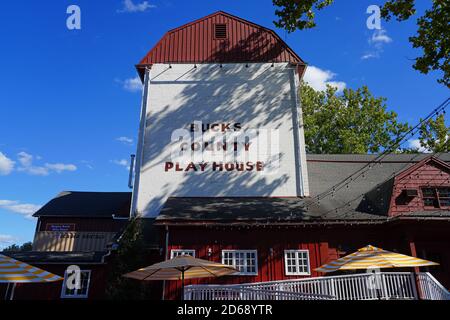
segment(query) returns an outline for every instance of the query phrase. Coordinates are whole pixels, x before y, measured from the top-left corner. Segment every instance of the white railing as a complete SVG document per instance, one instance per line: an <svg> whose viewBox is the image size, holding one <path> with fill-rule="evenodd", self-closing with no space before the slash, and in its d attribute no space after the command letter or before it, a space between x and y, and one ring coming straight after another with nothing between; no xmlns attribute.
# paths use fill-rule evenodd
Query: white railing
<svg viewBox="0 0 450 320"><path fill-rule="evenodd" d="M426 300L450 300L450 292L429 273L428 272L418 273L418 285L421 299Z"/></svg>
<svg viewBox="0 0 450 320"><path fill-rule="evenodd" d="M332 300L335 298L328 295L308 294L285 291L275 291L269 290L249 289L238 287L210 286L206 289L199 290L196 286L189 286L185 288L184 297L185 300Z"/></svg>
<svg viewBox="0 0 450 320"><path fill-rule="evenodd" d="M246 300L258 297L262 300L270 300L275 297L279 300L300 299L302 294L304 299L309 296L318 299L357 300L395 299L406 300L418 299L417 285L414 273L410 272L385 272L381 273L365 273L349 275L320 277L278 281L228 285L191 285L186 287L185 300ZM419 273L418 278L421 298L439 300L448 299L449 295L447 290L435 279L428 273ZM294 293L300 296L289 295L286 293ZM277 292L281 294L273 296Z"/></svg>

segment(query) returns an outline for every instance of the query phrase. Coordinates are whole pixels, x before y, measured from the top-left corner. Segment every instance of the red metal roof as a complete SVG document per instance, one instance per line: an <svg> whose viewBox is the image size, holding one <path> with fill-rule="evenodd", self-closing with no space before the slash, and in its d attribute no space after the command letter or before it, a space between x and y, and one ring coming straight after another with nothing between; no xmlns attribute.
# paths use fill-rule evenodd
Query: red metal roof
<svg viewBox="0 0 450 320"><path fill-rule="evenodd" d="M274 31L243 19L224 12L220 11L167 32L163 37L146 55L137 66L138 70L142 73L143 68L154 63L234 63L257 62L288 62L300 65L306 65L303 61ZM227 39L216 39L214 35L214 24L227 24Z"/></svg>

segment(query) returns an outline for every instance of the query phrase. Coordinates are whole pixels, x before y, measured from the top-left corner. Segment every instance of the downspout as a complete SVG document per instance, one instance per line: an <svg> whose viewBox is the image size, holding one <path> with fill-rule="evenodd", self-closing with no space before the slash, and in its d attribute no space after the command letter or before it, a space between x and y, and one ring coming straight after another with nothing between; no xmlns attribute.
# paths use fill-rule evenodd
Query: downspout
<svg viewBox="0 0 450 320"><path fill-rule="evenodd" d="M165 227L165 260L168 260L169 254L168 256L169 238L169 227L167 224ZM163 300L165 300L165 292L166 282L167 281L163 280L162 301Z"/></svg>
<svg viewBox="0 0 450 320"><path fill-rule="evenodd" d="M139 189L140 175L140 171L142 164L145 133L147 112L148 96L151 74L151 68L147 67L145 71L144 80L144 85L142 97L141 109L140 120L136 158L135 174L134 185L132 193L132 196L130 212L130 219L136 216L137 205Z"/></svg>
<svg viewBox="0 0 450 320"><path fill-rule="evenodd" d="M297 192L297 196L304 197L309 196L309 188L306 155L306 148L304 134L304 130L302 110L301 101L299 96L301 75L299 75L297 65L292 68L292 77L293 91L295 105L292 110L293 124L294 143L296 162L295 160L296 166Z"/></svg>

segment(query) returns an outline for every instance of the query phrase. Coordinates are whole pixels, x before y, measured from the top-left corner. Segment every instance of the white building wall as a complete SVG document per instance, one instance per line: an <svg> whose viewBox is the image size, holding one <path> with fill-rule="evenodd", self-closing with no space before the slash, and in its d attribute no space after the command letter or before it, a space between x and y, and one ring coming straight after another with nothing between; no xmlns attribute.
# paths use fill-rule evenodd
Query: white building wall
<svg viewBox="0 0 450 320"><path fill-rule="evenodd" d="M296 91L298 87L295 68L286 63L268 64L224 64L222 68L217 64L174 64L170 66L166 64L154 64L151 69L147 99L145 131L143 135L142 160L138 169L135 190L137 194L137 214L149 217L156 217L169 196L192 197L293 197L308 194L303 132L301 125L301 112ZM166 162L174 162L170 152L180 144L170 140L175 129L188 129L196 120L205 123L241 123L242 130L255 129L278 129L279 138L269 142L272 151L278 149L276 153L280 160L280 167L274 171L213 171L210 166L204 171L184 171L166 170ZM273 160L274 153L270 153L271 159L264 152L257 157L267 164ZM185 169L187 163L180 166ZM293 130L298 130L298 136ZM254 147L250 146L253 153Z"/></svg>

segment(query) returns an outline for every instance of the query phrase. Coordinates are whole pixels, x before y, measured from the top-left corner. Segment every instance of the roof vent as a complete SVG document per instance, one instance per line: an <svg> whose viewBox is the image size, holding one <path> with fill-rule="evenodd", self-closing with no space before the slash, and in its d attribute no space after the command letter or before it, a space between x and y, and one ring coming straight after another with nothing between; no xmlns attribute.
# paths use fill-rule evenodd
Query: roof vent
<svg viewBox="0 0 450 320"><path fill-rule="evenodd" d="M410 197L414 197L418 196L418 190L416 189L404 189L403 192L405 195L405 196Z"/></svg>
<svg viewBox="0 0 450 320"><path fill-rule="evenodd" d="M215 39L226 39L227 37L227 25L225 24L215 24L214 27L214 31Z"/></svg>

